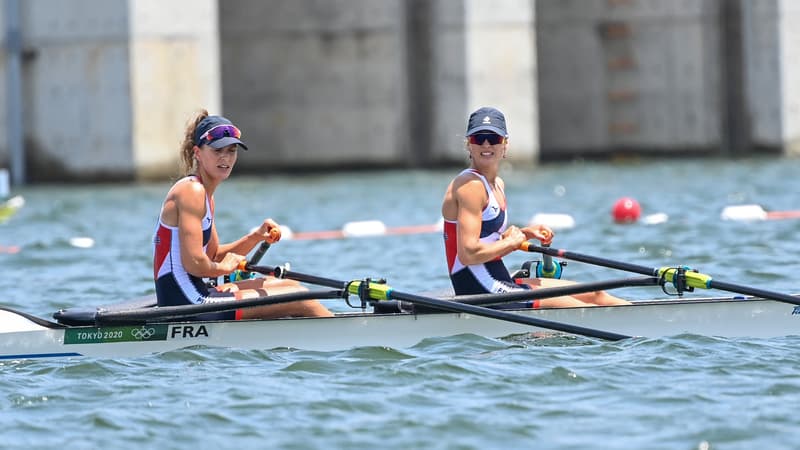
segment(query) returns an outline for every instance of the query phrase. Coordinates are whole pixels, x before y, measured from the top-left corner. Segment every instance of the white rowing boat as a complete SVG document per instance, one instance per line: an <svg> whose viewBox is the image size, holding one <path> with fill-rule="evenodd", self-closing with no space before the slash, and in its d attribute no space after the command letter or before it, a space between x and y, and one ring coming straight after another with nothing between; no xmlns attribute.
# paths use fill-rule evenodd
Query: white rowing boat
<svg viewBox="0 0 800 450"><path fill-rule="evenodd" d="M196 346L254 349L292 348L322 351L342 350L360 346L409 347L427 338L472 334L495 338L519 334L560 332L616 341L633 337L659 337L689 334L734 338L744 337L765 338L800 335L800 297L721 281L683 266L652 268L562 250L536 246L527 242L521 249L541 253L550 259L554 256L640 274L645 276L505 293L441 298L395 291L383 282L368 279L343 281L290 271L287 267L243 265L241 269L328 287L334 290L296 292L230 302L178 306L156 307L153 297L104 307L63 310L54 314L55 322L6 308L0 308L0 360L12 360L80 356L107 357L128 357L176 350ZM633 286L659 286L665 290L669 284L678 295L698 289L717 289L737 294L733 297L649 300L626 305L538 309L526 307L533 298L545 298ZM334 317L228 321L202 321L200 316L206 313L311 299L347 298L358 295L362 312L337 313ZM524 265L520 276L529 276L528 265ZM262 246L257 253L263 254L269 246Z"/></svg>
<svg viewBox="0 0 800 450"><path fill-rule="evenodd" d="M137 324L101 326L68 326L8 309L0 309L0 359L5 360L86 356L97 357L128 357L165 352L196 346L254 349L292 348L322 351L340 350L362 346L379 346L401 348L412 346L427 338L471 334L495 338L525 333L552 332L548 329L465 313L440 312L379 314L375 313L340 313L330 318L290 318L269 320L152 322ZM595 328L630 336L656 337L680 335L684 333L732 338L743 337L766 338L800 334L800 307L782 302L748 297L640 301L630 305L602 307L512 310L507 313L583 327Z"/></svg>

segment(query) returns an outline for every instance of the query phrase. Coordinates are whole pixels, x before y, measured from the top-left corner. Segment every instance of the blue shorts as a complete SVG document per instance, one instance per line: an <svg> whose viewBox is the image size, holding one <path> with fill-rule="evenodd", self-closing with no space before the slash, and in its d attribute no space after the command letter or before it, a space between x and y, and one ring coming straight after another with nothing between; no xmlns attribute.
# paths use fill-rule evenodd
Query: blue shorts
<svg viewBox="0 0 800 450"><path fill-rule="evenodd" d="M456 295L467 295L506 292L517 291L531 289L527 284L515 284L502 261L498 260L488 262L483 265L492 279L492 283L500 289L491 291L479 281L468 267L466 267L450 275L451 281Z"/></svg>
<svg viewBox="0 0 800 450"><path fill-rule="evenodd" d="M168 274L157 279L155 283L156 287L156 294L159 306L178 306L200 304L204 303L204 301L197 302L192 300L198 300L188 298L172 275ZM210 290L200 278L191 277L192 283L194 287L203 299L211 298L218 299L227 298L234 299L235 295L231 293L214 290ZM237 310L229 310L220 312L206 313L187 318L187 320L202 321L235 320L239 319L240 315Z"/></svg>

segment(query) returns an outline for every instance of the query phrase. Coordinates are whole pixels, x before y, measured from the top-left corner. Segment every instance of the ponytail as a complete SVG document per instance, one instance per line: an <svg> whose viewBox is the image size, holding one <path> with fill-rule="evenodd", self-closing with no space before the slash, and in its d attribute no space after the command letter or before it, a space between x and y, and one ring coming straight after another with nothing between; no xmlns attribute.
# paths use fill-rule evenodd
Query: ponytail
<svg viewBox="0 0 800 450"><path fill-rule="evenodd" d="M194 119L189 121L185 129L180 151L183 171L183 175L188 175L194 172L194 154L193 149L195 145L194 140L194 135L197 125L205 118L209 116L208 110L202 109Z"/></svg>

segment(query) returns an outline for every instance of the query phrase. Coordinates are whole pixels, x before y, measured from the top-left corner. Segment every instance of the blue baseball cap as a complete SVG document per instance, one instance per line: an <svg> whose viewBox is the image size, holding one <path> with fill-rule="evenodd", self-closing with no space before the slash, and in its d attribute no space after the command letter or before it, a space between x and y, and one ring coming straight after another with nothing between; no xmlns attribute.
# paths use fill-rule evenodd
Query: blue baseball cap
<svg viewBox="0 0 800 450"><path fill-rule="evenodd" d="M207 144L214 148L222 148L233 144L237 144L245 150L248 149L247 145L240 140L241 136L241 131L229 120L223 116L210 115L201 120L195 128L194 137L194 141L195 145Z"/></svg>
<svg viewBox="0 0 800 450"><path fill-rule="evenodd" d="M508 133L506 127L506 121L502 112L495 108L491 107L482 107L470 114L468 122L466 137L481 131L490 131L502 136L508 137Z"/></svg>

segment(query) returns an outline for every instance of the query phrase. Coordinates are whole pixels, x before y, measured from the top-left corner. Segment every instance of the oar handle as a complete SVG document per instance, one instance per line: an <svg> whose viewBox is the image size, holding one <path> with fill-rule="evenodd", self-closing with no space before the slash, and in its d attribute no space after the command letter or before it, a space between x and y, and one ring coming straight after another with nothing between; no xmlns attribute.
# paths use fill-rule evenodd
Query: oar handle
<svg viewBox="0 0 800 450"><path fill-rule="evenodd" d="M554 272L555 269L552 256L545 254L542 255L542 260L543 272ZM542 243L542 247L550 247L550 245Z"/></svg>
<svg viewBox="0 0 800 450"><path fill-rule="evenodd" d="M562 267L561 263L554 261L551 255L543 252L541 262L537 262L535 276L539 278L561 278L561 271ZM546 230L542 231L543 238L541 246L543 248L550 248L550 241L552 237L550 232ZM528 251L527 245L531 244L527 241L522 244L520 249ZM546 243L544 239L547 239Z"/></svg>
<svg viewBox="0 0 800 450"><path fill-rule="evenodd" d="M276 228L272 228L269 233L267 239L261 243L259 247L247 263L253 265L258 264L265 254L269 249L272 243L276 242L280 237L280 231Z"/></svg>
<svg viewBox="0 0 800 450"><path fill-rule="evenodd" d="M553 266L553 261L551 256L544 253L542 258L543 268L543 272L552 272L556 269ZM542 234L546 237L551 239L546 242L542 241L541 245L546 248L550 247L550 242L552 238L549 231L543 230Z"/></svg>
<svg viewBox="0 0 800 450"><path fill-rule="evenodd" d="M269 242L263 241L259 247L246 264L251 264L253 265L258 264L265 254L269 249L271 245Z"/></svg>
<svg viewBox="0 0 800 450"><path fill-rule="evenodd" d="M276 242L280 237L280 231L276 228L272 228L266 240L261 243L249 260L245 260L240 263L236 271L229 275L226 275L225 282L239 281L252 278L252 274L247 274L245 268L249 265L254 265L258 264L270 247L272 243Z"/></svg>

